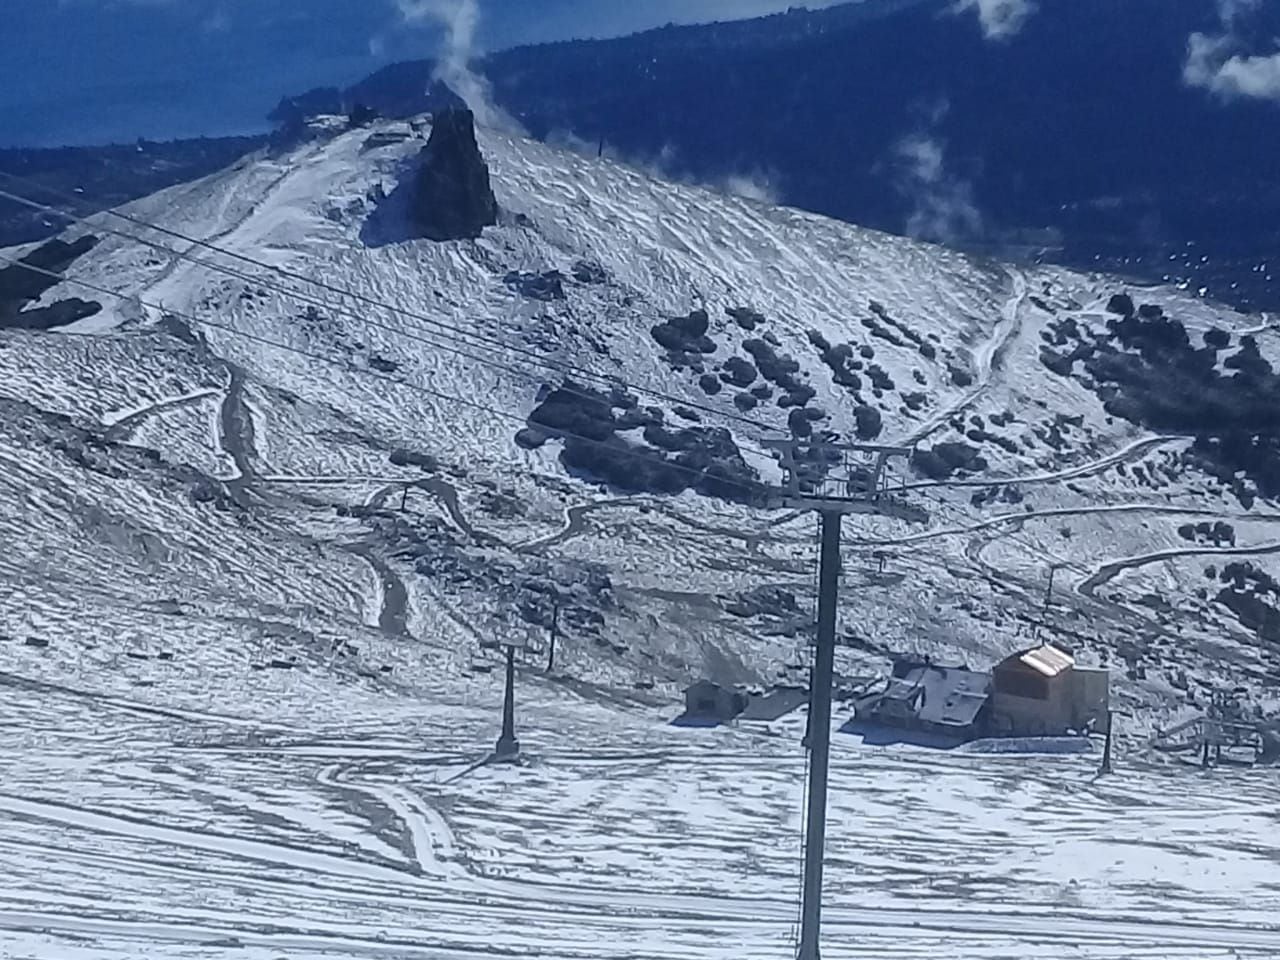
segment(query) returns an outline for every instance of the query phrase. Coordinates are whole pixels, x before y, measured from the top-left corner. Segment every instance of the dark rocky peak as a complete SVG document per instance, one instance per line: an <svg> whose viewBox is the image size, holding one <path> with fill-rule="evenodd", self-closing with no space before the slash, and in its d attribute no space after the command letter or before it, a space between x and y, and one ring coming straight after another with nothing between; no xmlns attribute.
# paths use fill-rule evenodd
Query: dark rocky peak
<svg viewBox="0 0 1280 960"><path fill-rule="evenodd" d="M430 137L420 156L412 207L412 218L422 237L437 241L478 238L484 227L497 223L497 203L490 184L489 172L476 140L473 114L467 109L449 109L435 115Z"/></svg>

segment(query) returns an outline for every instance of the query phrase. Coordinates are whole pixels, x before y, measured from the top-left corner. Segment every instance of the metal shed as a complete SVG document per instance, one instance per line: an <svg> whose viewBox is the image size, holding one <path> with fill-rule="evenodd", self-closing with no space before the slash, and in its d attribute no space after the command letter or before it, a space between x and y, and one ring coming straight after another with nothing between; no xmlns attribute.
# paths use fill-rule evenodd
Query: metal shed
<svg viewBox="0 0 1280 960"><path fill-rule="evenodd" d="M690 685L685 691L685 713L683 719L698 722L728 722L741 714L748 704L748 698L745 693L716 683L705 678Z"/></svg>
<svg viewBox="0 0 1280 960"><path fill-rule="evenodd" d="M856 707L859 720L935 734L957 742L973 739L985 733L991 676L961 667L948 667L925 663L900 663L895 668L894 675L883 692L863 698Z"/></svg>
<svg viewBox="0 0 1280 960"><path fill-rule="evenodd" d="M760 697L752 697L739 718L743 720L768 721L777 720L807 703L809 696L807 689L799 686L781 686Z"/></svg>

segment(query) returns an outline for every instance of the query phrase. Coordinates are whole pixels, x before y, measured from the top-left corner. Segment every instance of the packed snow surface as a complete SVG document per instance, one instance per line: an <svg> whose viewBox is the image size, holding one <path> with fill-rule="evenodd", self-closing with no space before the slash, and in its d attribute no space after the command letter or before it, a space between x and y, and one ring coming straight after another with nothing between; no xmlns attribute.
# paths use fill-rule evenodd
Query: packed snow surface
<svg viewBox="0 0 1280 960"><path fill-rule="evenodd" d="M805 787L802 715L722 729L672 727L683 685L700 676L755 685L803 677L813 610L814 518L705 496L610 488L559 462L560 438L528 450L515 434L569 366L577 383L624 382L663 424L722 427L762 478L777 476L762 442L792 427L775 384L752 406L726 373L715 390L653 339L652 327L705 308L714 348L697 361L714 380L730 356L790 358L816 427L851 439L874 407L884 442L931 444L978 436L987 468L944 483L897 465L893 483L931 514L926 524L860 516L846 520L839 671L866 679L904 649L982 666L1041 635L1068 639L1085 662L1110 664L1123 720L1115 775L1096 778L1097 756L997 756L874 747L834 734L823 953L830 958L1267 958L1280 956L1280 787L1263 770L1190 771L1147 754L1145 733L1196 710L1210 684L1245 683L1271 706L1274 649L1201 595L1205 565L1280 553L1280 512L1175 467L1191 441L1110 418L1093 393L1044 369L1038 353L1050 322L1099 320L1119 280L992 263L788 210L652 179L624 166L482 131L503 220L475 243L405 240L393 199L422 133L392 125L319 139L129 205L127 215L173 234L100 215L81 228L103 237L42 300L101 299L104 312L66 331L0 331L0 957L64 958L778 958L794 952ZM1197 332L1215 325L1274 347L1274 329L1166 289L1141 292ZM497 641L518 644L517 723L524 764L484 764L499 730L503 679ZM560 271L565 299L527 297L508 274ZM1180 526L1229 520L1234 540L1190 543ZM553 668L540 600L556 593L562 608ZM792 597L762 611L727 609L762 588ZM752 330L727 311L758 313Z"/></svg>

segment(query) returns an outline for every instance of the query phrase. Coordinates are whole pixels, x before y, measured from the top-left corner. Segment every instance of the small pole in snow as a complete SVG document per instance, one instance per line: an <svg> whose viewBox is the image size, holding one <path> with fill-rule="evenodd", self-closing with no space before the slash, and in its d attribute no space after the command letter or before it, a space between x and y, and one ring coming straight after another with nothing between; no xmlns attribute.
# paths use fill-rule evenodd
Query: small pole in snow
<svg viewBox="0 0 1280 960"><path fill-rule="evenodd" d="M519 755L519 743L514 730L514 658L515 646L506 645L506 661L502 732L495 746L494 757L498 760L513 760Z"/></svg>
<svg viewBox="0 0 1280 960"><path fill-rule="evenodd" d="M411 484L406 483L402 489L402 497L400 507L400 512L405 512L407 501L407 497Z"/></svg>
<svg viewBox="0 0 1280 960"><path fill-rule="evenodd" d="M1057 566L1057 564L1051 564L1049 570L1049 578L1044 603L1044 609L1048 610L1051 603Z"/></svg>
<svg viewBox="0 0 1280 960"><path fill-rule="evenodd" d="M549 649L549 653L547 667L547 672L551 673L554 667L555 651L558 632L558 620L560 605L559 596L554 596L552 606L552 618L550 626Z"/></svg>
<svg viewBox="0 0 1280 960"><path fill-rule="evenodd" d="M1112 741L1114 721L1114 712L1108 707L1107 714L1107 725L1105 737L1104 751L1099 774L1110 774L1113 772L1112 761Z"/></svg>
<svg viewBox="0 0 1280 960"><path fill-rule="evenodd" d="M603 155L605 144L605 138L603 134L600 135L598 146L598 150L597 157L598 159L603 157Z"/></svg>

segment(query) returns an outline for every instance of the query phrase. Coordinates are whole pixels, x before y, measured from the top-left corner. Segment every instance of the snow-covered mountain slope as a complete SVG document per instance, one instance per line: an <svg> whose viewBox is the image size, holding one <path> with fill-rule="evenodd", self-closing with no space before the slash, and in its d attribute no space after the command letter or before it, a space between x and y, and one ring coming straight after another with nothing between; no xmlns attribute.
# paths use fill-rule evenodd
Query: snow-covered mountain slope
<svg viewBox="0 0 1280 960"><path fill-rule="evenodd" d="M161 951L202 943L293 955L412 956L527 947L539 956L657 956L783 949L801 788L796 730L783 723L774 738L663 727L690 677L761 683L802 674L813 602L814 518L755 506L736 483L778 475L761 440L808 429L919 446L915 468L894 475L930 521L854 518L846 524L841 670L867 676L903 649L983 664L1029 641L1033 626L1110 666L1137 732L1191 711L1212 682L1244 683L1264 707L1276 674L1263 576L1280 541L1280 513L1249 479L1217 476L1184 430L1140 428L1102 405L1104 349L1088 337L1117 319L1109 278L1006 267L796 212L651 179L629 168L490 133L481 136L503 218L474 243L405 240L393 198L423 142L414 127L387 125L315 141L158 194L76 228L101 238L35 306L77 297L101 301L103 311L62 331L0 331L0 611L10 769L0 858L20 864L50 843L76 851L52 873L8 872L0 921L21 955L51 950L49 938L87 936L84 956L125 956L142 939ZM1174 929L1175 921L1247 922L1235 893L1197 876L1193 855L1162 846L1162 860L1047 864L1016 896L1061 917L1059 938L1087 956L1206 956L1207 945L1273 955L1275 934ZM932 856L891 844L840 859L833 924L876 930L875 956L912 955L893 936L917 920L956 956L1060 956L1036 923L985 915L1042 835L1041 817L970 838L976 858L916 892L936 914L899 918L860 911L900 902L902 870ZM1092 787L1078 762L939 764L839 744L837 786L853 794L869 772L928 802L920 829L980 808L1049 805L1048 794L1083 792L1057 813L1083 852L1123 842L1107 817L1166 792L1164 773L1148 770L1119 788ZM1191 811L1224 824L1211 862L1232 874L1276 852L1249 811L1267 789L1242 778L1229 805L1212 794L1154 810L1141 830L1174 834ZM523 643L521 733L540 765L448 783L487 748L501 691L494 643ZM1212 329L1274 347L1268 324L1163 290L1134 292L1199 336ZM671 453L704 441L737 467L722 497L645 487L683 476ZM572 441L528 419L553 401L574 408L574 431L599 429L610 484L569 458ZM902 811L890 796L842 805L832 843L850 851L870 815L891 827ZM148 905L94 907L104 891L69 879L90 864L150 889ZM241 891L219 906L168 899L203 875ZM647 789L695 812L645 824L635 812L661 804ZM303 887L325 895L303 923L286 893ZM560 609L554 672L542 670L554 595ZM860 879L873 862L896 878L869 900ZM704 831L721 839L665 870L679 847ZM448 906L448 920L406 919L427 901ZM273 862L271 879L246 886L246 862ZM1274 908L1262 882L1247 894L1253 909ZM760 903L741 907L735 870ZM403 881L398 905L367 912ZM475 907L506 901L504 920Z"/></svg>

